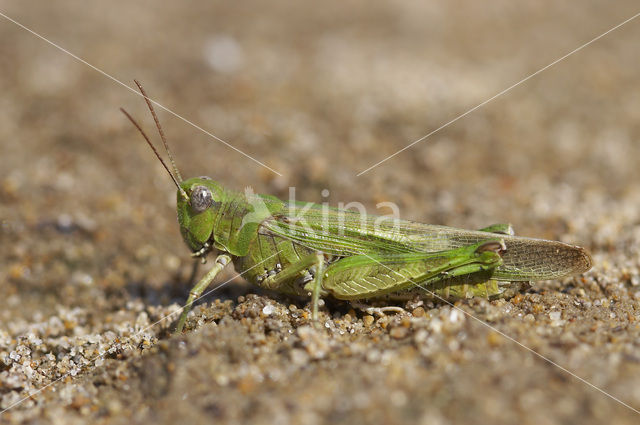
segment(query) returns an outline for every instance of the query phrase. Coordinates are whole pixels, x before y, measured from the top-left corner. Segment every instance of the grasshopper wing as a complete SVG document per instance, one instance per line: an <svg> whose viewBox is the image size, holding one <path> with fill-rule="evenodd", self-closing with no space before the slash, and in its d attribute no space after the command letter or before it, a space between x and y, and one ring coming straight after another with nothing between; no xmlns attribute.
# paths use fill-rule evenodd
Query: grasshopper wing
<svg viewBox="0 0 640 425"><path fill-rule="evenodd" d="M426 224L372 215L363 215L356 212L324 207L318 204L301 204L306 206L299 214L289 206L284 207L279 214L262 222L261 231L292 240L311 249L342 257L361 254L428 253L447 251L478 243L498 236L506 243L506 251L502 254L503 264L494 272L493 279L521 281L553 279L568 275L583 273L591 268L592 259L584 248L555 241L491 233L483 231L466 230L443 226Z"/></svg>

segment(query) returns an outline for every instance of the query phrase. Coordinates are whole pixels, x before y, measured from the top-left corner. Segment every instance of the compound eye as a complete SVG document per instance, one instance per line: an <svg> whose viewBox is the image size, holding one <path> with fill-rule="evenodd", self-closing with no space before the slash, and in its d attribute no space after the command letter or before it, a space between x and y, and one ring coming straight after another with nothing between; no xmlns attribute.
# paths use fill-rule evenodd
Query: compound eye
<svg viewBox="0 0 640 425"><path fill-rule="evenodd" d="M190 204L192 209L197 213L203 212L212 205L213 201L213 197L211 192L208 187L202 186L195 186L192 190L190 198Z"/></svg>

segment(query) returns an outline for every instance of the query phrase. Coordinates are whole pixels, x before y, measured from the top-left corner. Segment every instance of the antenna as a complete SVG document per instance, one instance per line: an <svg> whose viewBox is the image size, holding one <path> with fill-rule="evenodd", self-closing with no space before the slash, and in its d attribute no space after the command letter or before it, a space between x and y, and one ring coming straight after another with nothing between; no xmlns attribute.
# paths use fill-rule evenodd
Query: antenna
<svg viewBox="0 0 640 425"><path fill-rule="evenodd" d="M137 85L147 104L154 119L155 123L172 166L173 170L178 181L182 182L182 177L177 167L170 150L165 136L151 101L148 97L145 91L142 86L138 81L134 79L135 84Z"/></svg>
<svg viewBox="0 0 640 425"><path fill-rule="evenodd" d="M159 154L157 150L141 127L134 119L124 108L119 108L138 130L142 135L157 157L161 163L172 179L174 183L185 199L189 201L189 198L185 191L182 189L176 177L172 174L170 170L164 161Z"/></svg>

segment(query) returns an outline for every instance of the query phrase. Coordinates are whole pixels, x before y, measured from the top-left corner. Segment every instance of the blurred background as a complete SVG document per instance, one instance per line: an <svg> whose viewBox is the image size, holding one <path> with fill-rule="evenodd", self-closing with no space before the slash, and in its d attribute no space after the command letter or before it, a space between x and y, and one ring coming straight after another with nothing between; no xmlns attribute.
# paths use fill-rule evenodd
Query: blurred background
<svg viewBox="0 0 640 425"><path fill-rule="evenodd" d="M543 1L320 2L108 2L64 1L38 3L0 2L0 12L91 64L98 72L0 16L0 292L5 300L0 316L0 345L6 364L0 367L2 408L63 374L59 361L72 357L57 339L44 348L23 341L26 335L76 338L90 335L106 344L143 314L154 318L185 298L190 261L175 220L175 189L163 168L118 108L125 107L157 142L157 134L144 100L112 79L130 85L138 78L153 99L241 151L243 155L163 110L157 111L183 177L207 175L238 191L246 187L285 198L294 185L298 200L322 202L321 189L330 189L329 203L360 201L375 211L376 202L395 201L404 219L476 229L497 222L511 222L520 235L562 240L587 247L594 254L595 268L584 280L571 280L576 293L566 291L566 281L533 288L524 301L542 305L542 311L521 311L511 302L471 308L486 321L487 307L509 310L492 323L636 407L640 407L637 307L640 176L639 22L634 20L364 174L356 175L639 12L634 1ZM306 391L291 389L290 381L267 378L246 389L241 379L209 384L208 377L180 378L182 353L166 330L150 330L150 345L164 343L168 358L133 350L90 373L4 415L0 420L51 419L54 412L67 420L123 421L133 410L136 422L184 417L273 422L423 421L427 423L473 422L596 423L604 419L635 423L637 414L503 339L494 348L488 329L466 323L469 355L448 366L433 359L455 357L450 344L461 336L435 340L429 350L406 379L391 379L401 361L403 344L381 345L397 356L389 363L358 358L381 347L363 328L353 328L365 350L339 359L305 363ZM268 357L250 357L233 366L276 371L291 361L290 352L267 339ZM548 332L521 321L525 315L550 321L549 311L582 305L580 299L592 303ZM192 384L192 378L220 397L213 408L196 396L185 406L179 399ZM256 290L236 279L232 288L206 300L232 300ZM194 338L191 349L208 359L220 350ZM383 384L358 399L340 393L339 388L365 389ZM26 358L42 367L36 379L20 368ZM57 353L48 370L36 354ZM405 345L421 352L412 327ZM165 392L144 392L145 378ZM59 331L47 331L53 317L65 325ZM165 387L149 377L161 369ZM21 362L6 356L28 349ZM234 325L247 327L235 310ZM422 382L421 373L443 382ZM128 390L117 378L129 376ZM340 347L350 350L354 341L344 341ZM354 375L335 373L348 366ZM91 379L101 373L102 387Z"/></svg>

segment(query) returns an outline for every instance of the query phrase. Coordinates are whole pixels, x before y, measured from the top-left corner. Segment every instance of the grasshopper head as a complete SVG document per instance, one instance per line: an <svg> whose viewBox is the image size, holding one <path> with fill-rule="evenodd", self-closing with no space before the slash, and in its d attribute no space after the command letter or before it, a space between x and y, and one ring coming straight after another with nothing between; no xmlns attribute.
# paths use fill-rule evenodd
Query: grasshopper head
<svg viewBox="0 0 640 425"><path fill-rule="evenodd" d="M180 188L177 193L177 214L181 233L186 243L192 251L196 252L202 249L210 238L213 230L215 216L222 203L223 191L220 185L208 177L198 177L185 180L180 183Z"/></svg>
<svg viewBox="0 0 640 425"><path fill-rule="evenodd" d="M153 106L154 101L149 98L140 83L134 80L145 100L155 122L173 170L172 172L140 125L135 121L131 115L122 108L120 109L138 130L154 153L173 181L177 188L177 212L181 233L186 243L196 256L202 256L207 253L211 246L208 242L213 231L215 215L222 204L224 192L219 184L207 177L192 178L183 181L170 150L165 136Z"/></svg>

